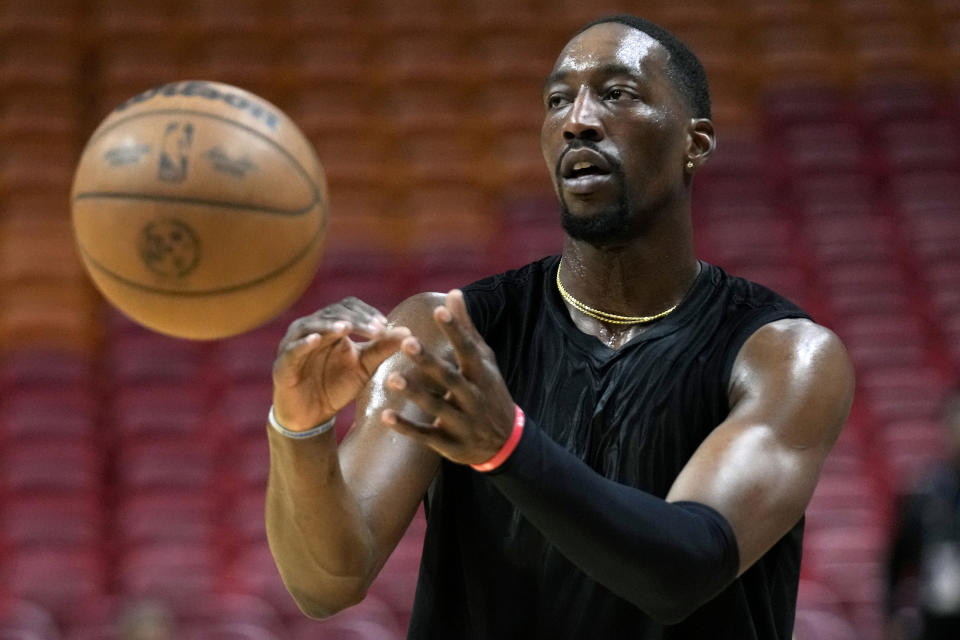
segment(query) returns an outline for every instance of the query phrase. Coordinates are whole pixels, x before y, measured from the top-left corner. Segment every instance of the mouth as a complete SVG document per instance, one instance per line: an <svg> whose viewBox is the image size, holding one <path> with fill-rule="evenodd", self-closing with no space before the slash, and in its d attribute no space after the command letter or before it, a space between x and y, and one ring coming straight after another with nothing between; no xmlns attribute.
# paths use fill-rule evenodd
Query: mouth
<svg viewBox="0 0 960 640"><path fill-rule="evenodd" d="M604 184L610 181L612 174L610 162L600 153L588 148L580 148L567 152L563 157L559 168L559 172L562 184L565 189L574 194L586 194L592 192Z"/></svg>

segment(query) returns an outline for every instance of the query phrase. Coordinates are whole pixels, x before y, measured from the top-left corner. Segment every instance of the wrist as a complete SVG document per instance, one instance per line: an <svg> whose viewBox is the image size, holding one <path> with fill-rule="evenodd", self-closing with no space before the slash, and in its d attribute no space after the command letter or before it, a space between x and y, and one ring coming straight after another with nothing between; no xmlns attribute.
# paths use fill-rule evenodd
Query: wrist
<svg viewBox="0 0 960 640"><path fill-rule="evenodd" d="M515 416L512 430L504 444L496 454L486 461L478 464L470 464L472 469L482 472L489 472L494 470L501 466L510 456L516 448L520 441L525 423L525 415L521 408L515 405Z"/></svg>
<svg viewBox="0 0 960 640"><path fill-rule="evenodd" d="M299 431L290 429L282 425L276 418L274 406L271 405L268 415L268 421L271 427L277 432L286 437L293 439L301 439L310 438L325 433L334 427L336 419L335 415L328 420L318 424L308 429Z"/></svg>

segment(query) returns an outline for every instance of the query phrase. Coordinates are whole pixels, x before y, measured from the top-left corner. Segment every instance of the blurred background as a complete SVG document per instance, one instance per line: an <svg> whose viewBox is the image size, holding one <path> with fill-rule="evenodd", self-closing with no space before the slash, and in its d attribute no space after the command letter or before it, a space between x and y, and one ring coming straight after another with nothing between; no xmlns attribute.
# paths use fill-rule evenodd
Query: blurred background
<svg viewBox="0 0 960 640"><path fill-rule="evenodd" d="M424 524L419 516L362 605L323 623L304 619L282 587L266 545L262 509L268 462L265 433L273 354L289 320L350 294L387 310L412 292L450 288L560 250L558 212L539 150L542 83L560 49L580 24L607 12L632 11L672 29L701 56L711 81L720 150L695 179L695 224L700 257L789 295L846 341L858 370L858 395L849 423L827 465L808 514L797 640L868 640L884 637L884 561L896 519L895 500L949 450L939 407L960 366L960 4L955 0L651 0L640 2L543 0L0 0L0 640L208 639L402 639L410 609ZM312 140L329 176L332 218L322 270L295 308L268 326L235 338L205 344L148 333L109 308L92 288L74 251L68 210L71 174L87 137L116 104L152 86L184 79L214 79L254 91L286 111ZM338 433L346 432L351 416L340 416Z"/></svg>

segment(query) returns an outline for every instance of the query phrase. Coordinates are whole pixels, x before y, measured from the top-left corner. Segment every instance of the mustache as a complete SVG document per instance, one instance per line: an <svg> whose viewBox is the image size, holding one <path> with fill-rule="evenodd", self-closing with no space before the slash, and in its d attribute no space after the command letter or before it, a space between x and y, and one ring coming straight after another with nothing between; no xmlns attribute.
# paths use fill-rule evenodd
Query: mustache
<svg viewBox="0 0 960 640"><path fill-rule="evenodd" d="M578 138L573 140L564 148L557 161L554 170L556 176L561 177L561 168L564 158L569 152L583 148L589 149L602 156L610 165L612 172L616 173L620 173L620 163L614 158L603 152L595 142L591 140Z"/></svg>

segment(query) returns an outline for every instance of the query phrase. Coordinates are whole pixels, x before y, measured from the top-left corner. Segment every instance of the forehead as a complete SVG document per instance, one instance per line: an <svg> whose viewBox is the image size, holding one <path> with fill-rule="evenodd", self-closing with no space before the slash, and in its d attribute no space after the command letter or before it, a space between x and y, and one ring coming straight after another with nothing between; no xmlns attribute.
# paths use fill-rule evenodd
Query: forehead
<svg viewBox="0 0 960 640"><path fill-rule="evenodd" d="M646 33L619 23L612 22L598 24L575 36L562 50L551 76L567 75L573 73L586 73L602 69L619 68L629 70L637 75L664 76L669 54L661 44Z"/></svg>

